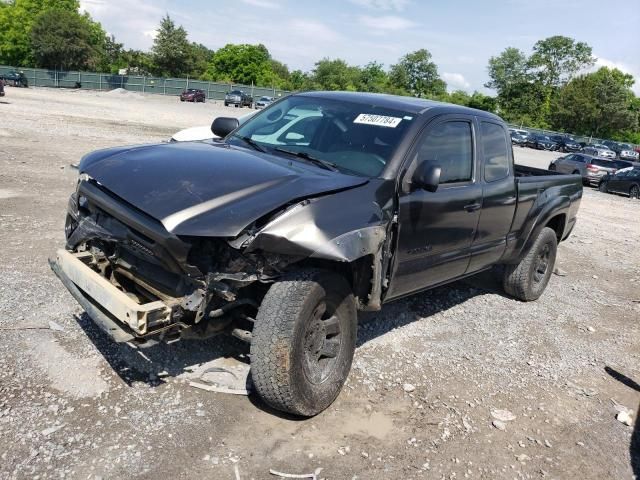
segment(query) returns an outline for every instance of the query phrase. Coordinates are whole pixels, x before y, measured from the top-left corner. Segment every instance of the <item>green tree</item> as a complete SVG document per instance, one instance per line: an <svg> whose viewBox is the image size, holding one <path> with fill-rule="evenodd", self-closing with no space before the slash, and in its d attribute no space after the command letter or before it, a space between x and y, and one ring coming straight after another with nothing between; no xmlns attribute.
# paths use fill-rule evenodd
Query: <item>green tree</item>
<svg viewBox="0 0 640 480"><path fill-rule="evenodd" d="M156 35L152 49L153 67L153 74L160 76L180 77L188 74L193 52L192 46L188 39L186 30L181 26L176 26L175 22L167 15L162 19Z"/></svg>
<svg viewBox="0 0 640 480"><path fill-rule="evenodd" d="M490 81L485 83L485 87L496 90L499 95L511 86L517 84L531 80L531 75L528 70L529 66L529 61L525 53L516 48L509 47L497 56L493 56L489 59L488 70Z"/></svg>
<svg viewBox="0 0 640 480"><path fill-rule="evenodd" d="M202 44L196 43L192 43L190 48L188 68L188 74L195 78L203 78L205 75L210 62L213 59L214 51Z"/></svg>
<svg viewBox="0 0 640 480"><path fill-rule="evenodd" d="M360 71L358 67L350 66L343 59L330 59L327 58L317 61L311 75L311 81L314 89L329 90L355 91L360 81Z"/></svg>
<svg viewBox="0 0 640 480"><path fill-rule="evenodd" d="M473 108L490 112L495 112L497 107L496 98L483 94L479 92L475 91L471 96L468 101L467 106Z"/></svg>
<svg viewBox="0 0 640 480"><path fill-rule="evenodd" d="M272 67L270 53L264 45L236 44L227 44L226 46L216 51L210 64L207 70L207 78L214 80L238 83L248 85L252 84L269 85L273 82L275 77Z"/></svg>
<svg viewBox="0 0 640 480"><path fill-rule="evenodd" d="M309 89L311 82L308 74L300 70L295 70L290 73L287 85L287 89L294 91L299 91Z"/></svg>
<svg viewBox="0 0 640 480"><path fill-rule="evenodd" d="M2 2L0 10L0 63L17 66L32 66L34 62L31 43L31 29L39 14L52 9L63 10L69 12L77 12L79 8L79 0L12 0L6 4Z"/></svg>
<svg viewBox="0 0 640 480"><path fill-rule="evenodd" d="M358 90L368 92L374 92L378 93L387 91L388 86L388 76L384 69L382 64L372 61L360 69L360 81L358 85Z"/></svg>
<svg viewBox="0 0 640 480"><path fill-rule="evenodd" d="M31 44L37 67L52 68L64 70L83 69L88 65L95 54L95 50L91 43L91 32L87 23L77 13L55 9L46 11L38 15L31 29Z"/></svg>
<svg viewBox="0 0 640 480"><path fill-rule="evenodd" d="M390 80L392 85L407 92L412 95L420 97L432 97L446 94L446 83L440 79L436 65L432 60L432 56L427 49L421 49L408 54L401 58L399 62L391 67L390 76Z"/></svg>
<svg viewBox="0 0 640 480"><path fill-rule="evenodd" d="M622 131L634 131L638 129L638 112L635 108L636 100L631 88L634 83L633 77L616 69L611 70L603 66L596 72L579 76L570 81L559 93L558 97L554 104L552 119L554 128L566 130L573 133L603 137L613 136Z"/></svg>
<svg viewBox="0 0 640 480"><path fill-rule="evenodd" d="M529 60L530 67L535 69L542 83L549 88L557 88L564 84L580 71L591 66L595 63L595 59L592 55L592 48L584 42L577 42L571 38L563 36L553 36L536 42L533 48L533 53Z"/></svg>

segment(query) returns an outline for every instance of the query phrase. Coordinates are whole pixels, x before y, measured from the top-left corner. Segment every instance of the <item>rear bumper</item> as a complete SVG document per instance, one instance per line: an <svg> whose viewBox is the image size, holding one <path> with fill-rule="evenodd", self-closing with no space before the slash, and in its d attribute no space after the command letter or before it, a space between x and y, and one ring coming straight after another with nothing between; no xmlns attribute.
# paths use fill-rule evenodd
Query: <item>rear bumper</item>
<svg viewBox="0 0 640 480"><path fill-rule="evenodd" d="M172 308L160 300L144 304L139 304L87 265L91 259L91 255L86 253L72 253L62 249L57 251L55 259L49 259L51 268L72 295L85 310L97 325L104 331L116 342L126 342L136 339L141 339L157 333L171 326Z"/></svg>

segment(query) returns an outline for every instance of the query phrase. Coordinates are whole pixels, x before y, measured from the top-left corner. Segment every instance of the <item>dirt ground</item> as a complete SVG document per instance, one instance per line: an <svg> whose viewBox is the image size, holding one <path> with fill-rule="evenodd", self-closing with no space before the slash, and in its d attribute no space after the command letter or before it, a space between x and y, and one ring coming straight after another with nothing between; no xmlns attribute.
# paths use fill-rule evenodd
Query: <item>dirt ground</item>
<svg viewBox="0 0 640 480"><path fill-rule="evenodd" d="M318 472L318 479L630 479L640 475L640 430L635 420L640 401L640 202L586 188L575 233L559 247L558 270L541 300L524 304L505 296L490 273L395 302L360 324L356 357L348 383L333 406L313 419L301 420L274 413L254 397L224 395L195 389L187 383L213 360L246 355L246 346L225 337L203 342L182 342L140 350L111 343L86 316L50 270L46 259L64 244L63 226L67 198L75 186L77 172L68 166L90 150L123 144L163 141L180 128L209 124L215 115L248 112L212 104L181 104L176 98L142 97L138 95L9 88L0 105L0 416L0 478L76 478L81 479L154 478L270 479L269 469L298 474ZM517 148L517 162L545 167L556 154ZM631 408L636 429L615 419L619 409Z"/></svg>

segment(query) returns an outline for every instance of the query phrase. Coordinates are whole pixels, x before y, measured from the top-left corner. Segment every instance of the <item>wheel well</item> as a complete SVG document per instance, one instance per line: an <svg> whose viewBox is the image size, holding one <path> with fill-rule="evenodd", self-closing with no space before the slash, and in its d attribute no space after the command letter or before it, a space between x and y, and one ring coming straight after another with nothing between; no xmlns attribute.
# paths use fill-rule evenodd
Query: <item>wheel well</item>
<svg viewBox="0 0 640 480"><path fill-rule="evenodd" d="M341 262L323 259L307 258L294 264L289 266L288 270L304 268L319 268L335 272L343 275L350 285L355 296L359 301L360 304L367 304L369 299L369 295L372 289L372 280L374 255L366 255L351 262Z"/></svg>
<svg viewBox="0 0 640 480"><path fill-rule="evenodd" d="M561 214L552 218L547 222L546 226L554 230L559 241L561 241L565 226L566 222L566 214Z"/></svg>

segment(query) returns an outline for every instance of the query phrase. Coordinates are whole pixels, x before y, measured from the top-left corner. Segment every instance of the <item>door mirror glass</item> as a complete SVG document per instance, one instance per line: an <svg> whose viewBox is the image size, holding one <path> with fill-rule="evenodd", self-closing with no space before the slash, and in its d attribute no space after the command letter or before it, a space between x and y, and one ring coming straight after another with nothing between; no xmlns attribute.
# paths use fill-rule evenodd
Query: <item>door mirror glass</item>
<svg viewBox="0 0 640 480"><path fill-rule="evenodd" d="M213 122L211 127L211 131L217 136L223 138L225 137L239 126L239 122L237 118L229 117L217 117Z"/></svg>
<svg viewBox="0 0 640 480"><path fill-rule="evenodd" d="M441 167L430 162L426 161L420 163L414 174L412 181L413 188L419 188L431 192L435 192L438 188L440 182L441 172Z"/></svg>

